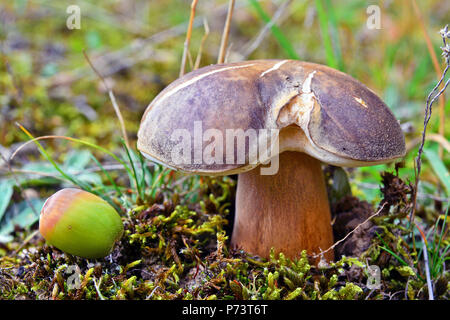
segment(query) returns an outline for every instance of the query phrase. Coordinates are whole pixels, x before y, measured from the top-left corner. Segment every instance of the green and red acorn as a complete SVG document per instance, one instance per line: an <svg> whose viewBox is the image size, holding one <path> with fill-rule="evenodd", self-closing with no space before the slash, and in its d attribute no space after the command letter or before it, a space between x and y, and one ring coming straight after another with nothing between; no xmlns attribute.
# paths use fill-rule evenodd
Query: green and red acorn
<svg viewBox="0 0 450 320"><path fill-rule="evenodd" d="M93 194L79 189L71 188L67 188L59 191L47 199L41 211L39 229L42 236L46 239L48 243L67 253L86 258L100 258L104 257L110 253L116 241L120 239L123 233L123 225L120 216L112 206L104 200Z"/></svg>

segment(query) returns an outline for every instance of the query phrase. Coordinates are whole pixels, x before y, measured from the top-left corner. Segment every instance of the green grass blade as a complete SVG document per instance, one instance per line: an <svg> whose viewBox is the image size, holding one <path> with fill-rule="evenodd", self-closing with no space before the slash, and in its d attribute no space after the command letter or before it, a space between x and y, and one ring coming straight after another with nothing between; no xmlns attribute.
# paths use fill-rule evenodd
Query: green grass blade
<svg viewBox="0 0 450 320"><path fill-rule="evenodd" d="M442 161L434 150L427 148L424 149L424 154L431 165L432 168L441 182L442 184L445 188L448 196L450 196L450 174L449 172Z"/></svg>
<svg viewBox="0 0 450 320"><path fill-rule="evenodd" d="M18 125L21 129L31 140L27 143L32 142L38 145L39 150L43 152L48 155L45 151L42 146L38 141L40 139L62 139L82 144L98 150L110 156L119 163L123 165L125 170L131 175L131 171L125 161L123 161L112 152L102 147L92 143L75 138L63 136L56 136L36 137L38 138L33 137L29 131L19 124ZM53 160L49 159L53 166L57 164ZM67 179L64 174L63 177ZM57 171L62 173L59 170Z"/></svg>
<svg viewBox="0 0 450 320"><path fill-rule="evenodd" d="M53 166L62 176L62 177L71 182L75 185L79 186L85 190L85 186L76 179L69 174L65 172L61 168L52 158L47 152L43 146L39 143L39 141L34 138L29 131L24 128L23 126L19 125L21 129L37 146L40 152Z"/></svg>
<svg viewBox="0 0 450 320"><path fill-rule="evenodd" d="M381 235L376 232L375 232L377 236L382 242L384 245L385 246L380 246L380 248L391 254L394 257L401 263L406 266L409 266L403 259L391 250L387 248L388 246L386 242L382 239Z"/></svg>
<svg viewBox="0 0 450 320"><path fill-rule="evenodd" d="M146 167L145 160L142 154L139 151L138 155L141 167L141 172L142 176L141 183L143 189L145 190L145 188L149 186L148 185L146 179L147 175L149 175L149 173ZM144 195L145 193L145 191L144 190Z"/></svg>
<svg viewBox="0 0 450 320"><path fill-rule="evenodd" d="M134 161L130 154L130 152L124 140L122 139L121 138L121 142L125 150L129 160L132 170L133 174L132 176L134 179L138 195L143 199L143 196L141 190L140 181L139 183L134 163Z"/></svg>
<svg viewBox="0 0 450 320"><path fill-rule="evenodd" d="M432 259L433 264L432 269L433 274L437 273L436 267L440 266L439 259L439 251L442 241L443 235L444 237L444 232L446 225L448 215L449 207L448 205L447 208L446 212L444 216L444 220L442 225L441 232L439 238L438 243L436 247L433 252ZM447 245L447 248L444 250L446 251L448 247ZM436 225L437 227L437 222Z"/></svg>
<svg viewBox="0 0 450 320"><path fill-rule="evenodd" d="M120 197L121 196L123 195L120 189L109 174L105 169L101 163L92 155L91 155L93 160L102 171L104 173L108 180L114 188Z"/></svg>
<svg viewBox="0 0 450 320"><path fill-rule="evenodd" d="M338 63L333 49L329 31L328 24L330 20L327 12L324 7L322 0L315 0L316 8L318 16L319 22L320 27L323 40L323 43L325 51L327 63L330 67L335 68L339 68Z"/></svg>
<svg viewBox="0 0 450 320"><path fill-rule="evenodd" d="M345 67L343 60L341 47L340 42L338 29L338 25L333 5L330 0L325 0L328 11L329 22L331 39L332 39L332 46L334 43L334 50L335 56L337 61L338 69L342 71L346 68Z"/></svg>
<svg viewBox="0 0 450 320"><path fill-rule="evenodd" d="M288 39L285 36L279 27L274 24L270 29L273 35L276 39L287 55L291 59L295 59L299 60L300 58ZM261 20L268 24L271 20L271 17L266 13L257 0L248 0L253 7L257 13Z"/></svg>
<svg viewBox="0 0 450 320"><path fill-rule="evenodd" d="M9 180L4 180L0 181L0 222L8 206L13 193L13 183Z"/></svg>
<svg viewBox="0 0 450 320"><path fill-rule="evenodd" d="M380 246L380 248L384 250L390 254L394 257L402 264L405 266L409 266L408 265L401 257L396 254L391 250L383 246Z"/></svg>

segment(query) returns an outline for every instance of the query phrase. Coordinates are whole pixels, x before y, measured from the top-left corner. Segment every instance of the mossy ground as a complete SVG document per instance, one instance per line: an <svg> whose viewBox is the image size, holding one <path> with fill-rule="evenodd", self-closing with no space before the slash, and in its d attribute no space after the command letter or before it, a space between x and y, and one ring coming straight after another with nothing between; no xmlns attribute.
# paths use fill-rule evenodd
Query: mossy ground
<svg viewBox="0 0 450 320"><path fill-rule="evenodd" d="M446 186L450 155L436 140L427 141L418 193L416 216L410 221L417 141L423 129L424 102L436 82L436 75L421 25L413 7L401 1L387 1L381 6L382 29L367 29L367 1L293 1L276 24L279 31L270 30L259 38L267 23L260 10L273 17L282 4L276 1L237 1L230 37L231 46L229 60L293 58L330 65L352 75L379 94L401 122L409 149L401 168L385 165L345 170L329 167L325 169L333 215L335 240L347 238L334 247L337 262L315 265L306 252L294 262L277 253L266 261L229 247L236 181L233 177L216 179L183 176L139 160L133 150L128 156L121 145L118 122L107 93L83 55L84 49L112 89L122 111L131 145L135 143L139 122L146 106L162 89L178 77L190 1L174 0L78 1L82 13L81 30L67 30L66 9L73 1L29 1L4 1L0 3L0 154L6 159L29 138L14 123L19 122L35 136L64 135L103 147L128 165L128 171L109 154L95 148L61 139L40 140L44 149L75 182L113 203L121 214L126 232L109 257L92 261L69 256L50 246L36 233L38 216L29 210L29 201L38 212L43 200L61 187L74 186L30 143L7 164L0 159L0 213L0 262L0 299L429 299L427 279L431 282L435 299L449 299L449 271L448 193ZM199 1L191 43L191 54L194 59L203 37L202 16L208 19L210 33L203 47L201 66L215 64L228 0ZM435 53L439 53L442 42L437 32L447 23L450 8L447 1L434 0L418 3ZM450 125L441 126L450 115L449 99L442 106L436 107L426 133L438 135L448 143ZM380 269L380 287L374 289L369 265ZM381 209L379 213L353 232L355 228ZM429 277L424 262L425 251L428 255ZM319 23L325 17L330 23ZM131 168L130 158L137 167Z"/></svg>
<svg viewBox="0 0 450 320"><path fill-rule="evenodd" d="M88 260L68 255L46 244L39 235L24 246L21 245L29 232L16 230L14 241L1 248L8 254L0 258L0 298L7 299L232 299L428 299L424 266L405 239L409 233L400 219L404 218L408 204L409 187L393 174L385 174L384 209L373 221L363 226L366 231L363 238L355 232L336 248L336 262L321 261L316 265L304 250L298 259L290 260L282 254L271 254L270 259L266 260L229 247L228 242L235 180L227 177L218 179L203 178L198 180L199 186L193 195L194 200L188 202L180 201L179 191L157 191L154 197L142 200L140 205L130 205L124 198L117 198L117 203L122 209L125 234L109 256L96 260ZM343 215L362 222L375 209L353 197L346 196L334 205L334 221L339 221ZM449 299L449 272L441 272L434 280L434 294L437 299ZM379 287L375 287L369 266L377 266L381 272ZM351 211L345 211L346 201L351 203ZM443 242L443 248L450 242L447 237ZM341 254L351 254L353 249L358 257ZM382 249L386 245L394 254Z"/></svg>

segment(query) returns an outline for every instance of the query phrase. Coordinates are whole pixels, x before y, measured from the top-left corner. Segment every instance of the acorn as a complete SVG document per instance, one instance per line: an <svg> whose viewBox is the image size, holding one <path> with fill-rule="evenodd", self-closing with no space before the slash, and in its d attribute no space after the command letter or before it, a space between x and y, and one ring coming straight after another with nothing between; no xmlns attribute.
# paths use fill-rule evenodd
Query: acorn
<svg viewBox="0 0 450 320"><path fill-rule="evenodd" d="M66 188L57 192L46 200L42 208L40 215L39 231L48 243L65 252L74 255L85 258L100 258L104 257L110 253L116 241L120 239L123 233L123 226L121 218L114 208L107 202L101 198L91 193L79 189L71 188Z"/></svg>

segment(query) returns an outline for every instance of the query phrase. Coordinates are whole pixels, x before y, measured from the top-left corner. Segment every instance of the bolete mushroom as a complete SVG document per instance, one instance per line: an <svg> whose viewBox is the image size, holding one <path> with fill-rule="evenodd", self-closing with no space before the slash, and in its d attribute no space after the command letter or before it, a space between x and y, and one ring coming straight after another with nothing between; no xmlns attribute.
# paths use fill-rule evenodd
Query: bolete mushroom
<svg viewBox="0 0 450 320"><path fill-rule="evenodd" d="M310 253L319 253L332 245L333 239L330 212L321 163L347 167L367 166L390 162L405 155L404 137L399 124L389 109L375 93L349 75L322 65L292 60L257 60L208 66L189 73L170 84L150 103L143 116L138 134L137 148L148 158L176 170L198 175L220 175L239 174L236 199L236 212L231 244L266 258L272 247L290 257L297 257L304 248ZM269 159L272 163L269 168L261 166ZM324 256L331 260L334 254L330 251ZM270 174L262 172L266 168ZM273 164L279 159L278 166Z"/></svg>

